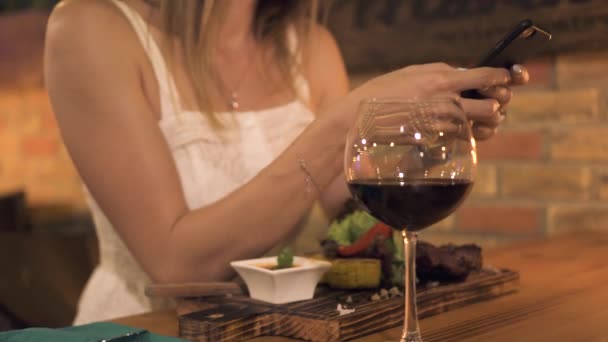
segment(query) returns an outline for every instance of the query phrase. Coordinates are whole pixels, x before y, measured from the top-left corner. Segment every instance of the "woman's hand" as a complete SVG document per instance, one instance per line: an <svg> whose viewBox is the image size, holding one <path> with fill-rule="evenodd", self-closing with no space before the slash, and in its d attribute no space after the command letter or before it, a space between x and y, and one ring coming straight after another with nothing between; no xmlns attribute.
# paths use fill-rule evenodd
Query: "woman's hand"
<svg viewBox="0 0 608 342"><path fill-rule="evenodd" d="M459 97L464 90L478 89L485 99L460 99L467 117L473 122L473 133L476 139L484 140L494 135L498 126L504 119L505 108L510 100L511 96L511 86L525 84L529 79L528 71L518 64L510 70L502 68L477 68L465 70L455 68L443 63L427 64L410 66L375 78L367 82L349 94L349 97L357 103L363 98L376 97L405 97L452 96Z"/></svg>
<svg viewBox="0 0 608 342"><path fill-rule="evenodd" d="M476 139L480 140L484 140L494 135L498 126L506 117L506 108L512 97L511 86L523 85L529 81L529 74L525 67L518 65L514 65L510 70L510 82L505 85L498 85L479 90L480 94L490 100L495 100L494 106L498 105L497 109L492 108L492 113L487 110L471 111L467 111L467 115L473 122L472 130ZM472 107L477 105L479 100L475 100L463 99Z"/></svg>

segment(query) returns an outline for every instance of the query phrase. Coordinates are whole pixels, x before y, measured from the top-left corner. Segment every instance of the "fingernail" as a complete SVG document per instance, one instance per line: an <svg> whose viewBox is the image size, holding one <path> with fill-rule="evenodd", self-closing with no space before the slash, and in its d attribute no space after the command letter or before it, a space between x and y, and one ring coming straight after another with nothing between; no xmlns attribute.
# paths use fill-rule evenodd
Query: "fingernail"
<svg viewBox="0 0 608 342"><path fill-rule="evenodd" d="M493 108L493 113L495 113L499 110L500 106L500 103L498 101L494 101Z"/></svg>
<svg viewBox="0 0 608 342"><path fill-rule="evenodd" d="M523 69L521 65L517 64L516 64L512 66L512 71L517 74L519 74L523 73Z"/></svg>

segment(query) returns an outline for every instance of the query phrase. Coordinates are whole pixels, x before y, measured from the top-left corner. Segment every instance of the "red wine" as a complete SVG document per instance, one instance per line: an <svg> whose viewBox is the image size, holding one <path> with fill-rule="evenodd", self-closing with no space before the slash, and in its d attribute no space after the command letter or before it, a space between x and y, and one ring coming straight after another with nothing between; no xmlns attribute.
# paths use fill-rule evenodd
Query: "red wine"
<svg viewBox="0 0 608 342"><path fill-rule="evenodd" d="M451 214L465 198L472 186L472 182L468 180L456 179L423 179L417 180L387 179L361 180L349 182L350 191L359 202L364 205L373 216L396 229L405 229L415 231L425 228L437 222Z"/></svg>

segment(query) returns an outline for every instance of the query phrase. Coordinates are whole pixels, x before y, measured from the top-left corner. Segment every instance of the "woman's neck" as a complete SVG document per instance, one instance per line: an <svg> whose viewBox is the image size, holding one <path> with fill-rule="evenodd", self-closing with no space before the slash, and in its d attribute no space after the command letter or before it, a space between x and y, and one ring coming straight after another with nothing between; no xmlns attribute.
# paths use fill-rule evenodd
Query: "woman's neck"
<svg viewBox="0 0 608 342"><path fill-rule="evenodd" d="M217 46L218 52L232 54L230 53L242 51L243 47L250 46L254 39L253 25L257 0L219 0L227 2L224 4L227 6L224 19L220 26Z"/></svg>

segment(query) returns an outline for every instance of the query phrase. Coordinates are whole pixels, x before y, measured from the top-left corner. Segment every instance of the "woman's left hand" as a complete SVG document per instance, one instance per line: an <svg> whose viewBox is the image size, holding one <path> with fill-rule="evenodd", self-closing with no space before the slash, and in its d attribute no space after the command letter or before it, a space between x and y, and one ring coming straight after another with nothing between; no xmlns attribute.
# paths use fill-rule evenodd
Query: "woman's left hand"
<svg viewBox="0 0 608 342"><path fill-rule="evenodd" d="M523 85L529 81L529 74L526 68L521 65L514 65L510 70L510 81L508 85L497 85L479 91L486 99L479 100L469 99L463 99L462 103L468 117L473 123L472 130L474 137L478 140L484 140L489 138L495 134L499 124L506 118L506 108L512 96L511 86Z"/></svg>

